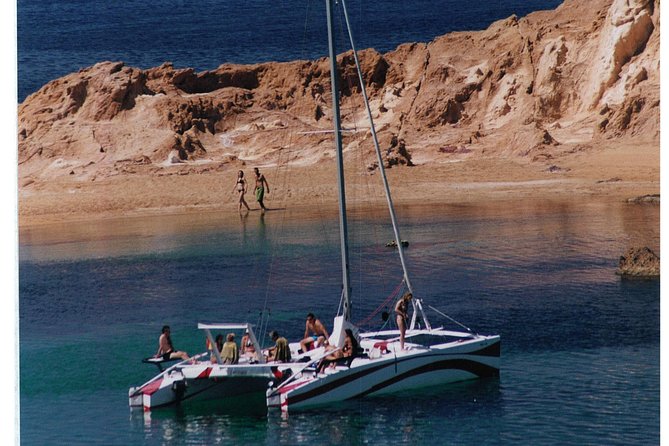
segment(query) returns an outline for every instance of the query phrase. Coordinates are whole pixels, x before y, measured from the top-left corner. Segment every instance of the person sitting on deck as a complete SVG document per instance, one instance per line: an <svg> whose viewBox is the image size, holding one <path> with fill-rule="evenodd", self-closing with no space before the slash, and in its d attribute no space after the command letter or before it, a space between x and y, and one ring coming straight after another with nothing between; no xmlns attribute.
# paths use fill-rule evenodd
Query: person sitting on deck
<svg viewBox="0 0 669 446"><path fill-rule="evenodd" d="M159 347L157 353L153 356L157 358L162 357L163 361L174 359L188 360L189 358L188 353L181 351L176 351L173 346L170 335L170 327L166 325L162 327L162 332L159 338Z"/></svg>
<svg viewBox="0 0 669 446"><path fill-rule="evenodd" d="M239 359L239 354L237 345L235 341L235 337L234 333L228 333L226 337L226 342L224 343L220 352L221 359L223 364L237 364Z"/></svg>
<svg viewBox="0 0 669 446"><path fill-rule="evenodd" d="M304 353L313 348L317 348L320 344L325 345L329 336L325 327L318 318L317 319L313 313L309 313L306 318L305 331L304 337L300 342L301 351Z"/></svg>
<svg viewBox="0 0 669 446"><path fill-rule="evenodd" d="M241 354L251 359L256 359L256 350L252 340L251 340L248 329L246 329L241 341Z"/></svg>
<svg viewBox="0 0 669 446"><path fill-rule="evenodd" d="M291 355L289 345L287 339L283 337L281 337L277 331L273 331L269 333L271 338L275 343L275 346L268 349L268 361L283 362L291 362Z"/></svg>
<svg viewBox="0 0 669 446"><path fill-rule="evenodd" d="M352 361L360 352L359 344L352 331L352 330L348 328L344 330L346 334L342 348L335 351L321 360L316 368L316 373L322 373L326 366L331 365L333 366L338 363L346 362L349 366Z"/></svg>

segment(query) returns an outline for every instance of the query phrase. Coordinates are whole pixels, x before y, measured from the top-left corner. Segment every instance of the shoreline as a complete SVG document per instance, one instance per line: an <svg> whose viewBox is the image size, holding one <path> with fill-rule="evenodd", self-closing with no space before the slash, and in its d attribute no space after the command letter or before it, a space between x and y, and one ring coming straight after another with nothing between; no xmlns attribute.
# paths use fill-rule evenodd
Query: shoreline
<svg viewBox="0 0 669 446"><path fill-rule="evenodd" d="M18 225L20 229L72 222L85 222L166 215L190 215L215 212L228 216L238 215L236 194L232 193L233 179L238 167L250 172L249 166L229 166L216 174L156 176L144 175L112 178L96 183L61 182L41 186L39 190L19 190ZM609 172L600 179L581 176L545 173L519 176L517 172L505 176L493 168L500 160L495 160L490 167L490 172L473 172L468 169L453 170L452 166L437 165L396 168L387 171L395 205L399 207L410 205L472 205L496 202L511 204L526 201L576 201L623 202L636 197L660 192L659 181L645 175L623 178L615 172ZM327 165L284 168L266 168L262 170L268 178L271 193L267 195L266 206L270 209L288 209L308 215L314 213L314 208L337 210L337 199L334 178ZM386 201L378 175L357 175L357 182L347 181L347 206L353 213L362 209L386 208ZM258 207L250 190L245 196L252 209ZM481 164L479 159L468 164ZM468 165L466 160L457 167ZM656 169L659 179L659 162Z"/></svg>
<svg viewBox="0 0 669 446"><path fill-rule="evenodd" d="M341 97L341 122L355 130L343 140L348 204L365 208L386 202L376 166L384 161L394 201L399 205L422 203L472 203L547 199L623 201L660 192L659 9L652 4L633 6L622 0L599 0L591 4L568 0L556 9L498 21L481 31L449 33L424 44L405 44L383 54L368 49L360 52L383 161L376 157L358 94L352 89ZM326 57L317 60L245 65L224 64L215 70L199 73L167 63L145 70L128 67L122 62L101 62L55 80L18 106L18 227L54 222L86 221L136 215L210 212L236 213L235 187L237 170L244 169L248 181L255 166L268 178L271 190L266 199L268 207L336 206L337 193L330 107L326 100L330 80ZM342 74L354 68L347 52L339 57Z"/></svg>

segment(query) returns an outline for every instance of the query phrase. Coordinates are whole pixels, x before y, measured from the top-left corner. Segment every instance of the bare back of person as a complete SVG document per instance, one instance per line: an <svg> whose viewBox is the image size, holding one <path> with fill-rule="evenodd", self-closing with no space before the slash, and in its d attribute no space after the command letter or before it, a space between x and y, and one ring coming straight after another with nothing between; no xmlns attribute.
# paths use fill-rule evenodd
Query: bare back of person
<svg viewBox="0 0 669 446"><path fill-rule="evenodd" d="M155 357L161 357L165 360L178 359L186 360L190 358L187 353L182 351L176 351L173 346L170 335L170 330L167 326L163 328L162 333L159 338L159 347Z"/></svg>

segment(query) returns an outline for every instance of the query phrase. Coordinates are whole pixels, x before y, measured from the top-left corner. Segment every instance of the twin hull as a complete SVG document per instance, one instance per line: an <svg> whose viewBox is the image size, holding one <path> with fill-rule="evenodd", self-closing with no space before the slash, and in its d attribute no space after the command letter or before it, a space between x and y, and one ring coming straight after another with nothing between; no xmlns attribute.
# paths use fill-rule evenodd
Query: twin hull
<svg viewBox="0 0 669 446"><path fill-rule="evenodd" d="M131 388L129 392L129 403L131 407L142 407L146 411L160 407L186 402L217 400L223 401L255 393L264 393L269 383L274 377L269 365L229 365L221 366L201 364L177 366L168 370L143 386L136 388Z"/></svg>
<svg viewBox="0 0 669 446"><path fill-rule="evenodd" d="M267 407L279 407L283 410L305 408L368 395L376 395L485 377L499 376L500 344L500 336L481 336L473 340L439 345L428 348L419 348L397 353L389 352L376 359L362 358L355 358L349 367L337 367L336 372L318 375L306 374L283 386L267 391Z"/></svg>

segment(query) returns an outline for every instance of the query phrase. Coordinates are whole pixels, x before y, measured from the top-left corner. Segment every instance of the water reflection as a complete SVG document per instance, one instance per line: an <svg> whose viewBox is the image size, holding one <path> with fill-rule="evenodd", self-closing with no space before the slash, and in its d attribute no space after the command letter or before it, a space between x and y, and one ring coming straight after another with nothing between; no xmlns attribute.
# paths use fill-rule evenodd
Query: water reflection
<svg viewBox="0 0 669 446"><path fill-rule="evenodd" d="M621 203L592 203L536 200L525 202L420 206L399 206L398 215L404 237L412 242L407 254L415 253L415 262L435 262L431 254L447 245L449 253L461 259L486 258L491 268L509 260L519 266L536 264L545 253L536 246L548 246L560 250L566 255L607 258L614 262L629 246L638 245L648 246L660 255L659 206ZM123 256L151 252L162 253L179 249L190 243L207 244L218 240L245 248L255 241L260 248L274 243L337 242L336 213L322 210L279 209L268 213L258 213L258 229L255 234L248 232L248 219L256 213L229 214L211 213L120 218L88 222L73 222L21 228L19 232L19 255L21 260L39 261ZM353 248L366 245L383 246L392 236L386 208L354 208L350 214L350 228ZM241 227L241 237L226 232L235 227ZM265 220L270 213L273 224L270 231Z"/></svg>
<svg viewBox="0 0 669 446"><path fill-rule="evenodd" d="M249 212L248 211L246 212L241 212L239 213L241 233L241 243L243 247L246 247L248 243L247 226L247 224Z"/></svg>
<svg viewBox="0 0 669 446"><path fill-rule="evenodd" d="M142 428L146 442L150 444L182 444L186 443L207 444L237 444L241 441L263 442L265 432L266 412L263 395L256 395L228 403L212 402L204 402L191 404L186 407L175 407L159 409L147 412L139 410L131 410L130 420L134 430Z"/></svg>
<svg viewBox="0 0 669 446"><path fill-rule="evenodd" d="M439 432L448 432L450 425L455 433L461 423L477 419L487 425L486 418L504 416L504 402L498 377L412 391L386 396L352 400L321 407L316 410L286 413L276 410L266 412L262 401L253 408L245 401L240 401L223 406L216 404L192 406L184 408L161 409L150 412L133 411L130 418L134 429L143 429L146 444L295 444L307 442L319 437L323 444L366 444L371 439L391 439L395 442L428 442L433 440L436 420L440 423Z"/></svg>
<svg viewBox="0 0 669 446"><path fill-rule="evenodd" d="M126 438L110 439L110 444L291 444L331 440L335 444L410 442L432 444L436 436L445 443L482 444L486 442L559 444L564 437L569 444L657 444L659 436L659 281L623 281L614 274L617 258L631 241L654 247L659 243L659 208L612 203L537 203L399 208L404 237L410 241L407 255L414 288L433 306L482 333L499 333L503 340L501 379L393 396L352 401L309 413L263 414L211 409L154 411L146 420L141 412L132 414L128 431L127 387L150 378L153 372L137 368L138 359L154 352L155 333L163 323L171 324L184 351L202 351L203 341L194 324L206 318L227 319L254 321L268 314L263 326L281 330L292 341L302 337L304 326L303 315L312 310L326 318L335 314L341 293L337 213L278 211L250 213L247 219L216 214L118 220L83 226L23 229L19 280L21 347L22 437L41 445L53 435L69 439L78 428L84 432L79 438L100 438L102 428L127 433ZM349 221L354 235L351 254L354 321L364 320L393 290L401 277L396 251L385 247L389 232L386 210L361 210ZM73 426L93 413L105 419L104 425ZM65 357L97 358L90 366L61 361ZM80 400L72 404L71 389L80 391ZM434 317L433 325L449 323Z"/></svg>

